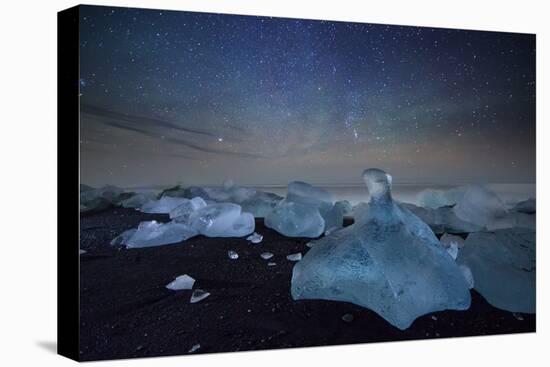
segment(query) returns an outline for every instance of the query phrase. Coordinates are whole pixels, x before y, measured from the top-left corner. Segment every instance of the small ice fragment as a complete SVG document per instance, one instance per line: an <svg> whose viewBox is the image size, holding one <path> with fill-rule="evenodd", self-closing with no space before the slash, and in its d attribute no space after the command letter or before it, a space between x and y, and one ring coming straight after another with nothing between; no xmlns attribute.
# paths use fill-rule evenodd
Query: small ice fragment
<svg viewBox="0 0 550 367"><path fill-rule="evenodd" d="M239 256L238 253L232 250L229 250L228 252L228 256L229 258L235 260L233 259L238 259Z"/></svg>
<svg viewBox="0 0 550 367"><path fill-rule="evenodd" d="M269 252L265 252L260 255L262 259L267 260L273 257L274 255L274 254Z"/></svg>
<svg viewBox="0 0 550 367"><path fill-rule="evenodd" d="M271 266L275 266L278 265L274 262L270 262L266 265Z"/></svg>
<svg viewBox="0 0 550 367"><path fill-rule="evenodd" d="M513 313L513 315L517 320L522 321L524 320L523 316L519 313Z"/></svg>
<svg viewBox="0 0 550 367"><path fill-rule="evenodd" d="M306 246L310 248L312 248L314 244L313 242L309 242L305 244L307 245Z"/></svg>
<svg viewBox="0 0 550 367"><path fill-rule="evenodd" d="M291 254L287 256L287 259L291 261L300 261L302 258L302 254L300 253L294 253L296 254Z"/></svg>
<svg viewBox="0 0 550 367"><path fill-rule="evenodd" d="M79 255L85 254L87 252L85 250L79 249Z"/></svg>
<svg viewBox="0 0 550 367"><path fill-rule="evenodd" d="M200 344L196 344L192 346L188 352L188 353L192 353L196 351L200 348Z"/></svg>
<svg viewBox="0 0 550 367"><path fill-rule="evenodd" d="M444 233L441 238L440 242L445 249L446 247L446 249L450 247L452 243L456 243L458 248L460 249L464 246L465 240L459 236L450 234L448 233Z"/></svg>
<svg viewBox="0 0 550 367"><path fill-rule="evenodd" d="M253 244L257 244L263 241L263 236L255 232L253 234L247 237L247 240L253 243Z"/></svg>
<svg viewBox="0 0 550 367"><path fill-rule="evenodd" d="M431 318L432 320L436 321L439 319L434 315L432 315Z"/></svg>
<svg viewBox="0 0 550 367"><path fill-rule="evenodd" d="M208 297L210 294L210 293L200 289L195 289L197 290L194 290L191 296L190 303L196 303L201 301Z"/></svg>
<svg viewBox="0 0 550 367"><path fill-rule="evenodd" d="M347 313L343 315L342 318L343 321L348 323L352 322L354 318L352 314Z"/></svg>
<svg viewBox="0 0 550 367"><path fill-rule="evenodd" d="M458 255L458 243L456 242L451 242L449 247L446 250L449 255L454 259L455 261Z"/></svg>
<svg viewBox="0 0 550 367"><path fill-rule="evenodd" d="M137 230L136 228L132 228L123 232L118 236L113 239L110 243L110 244L114 246L119 245L126 245L127 241L134 235Z"/></svg>
<svg viewBox="0 0 550 367"><path fill-rule="evenodd" d="M173 290L183 290L192 289L195 282L195 279L186 274L174 278L176 279L167 285L166 284L166 288Z"/></svg>

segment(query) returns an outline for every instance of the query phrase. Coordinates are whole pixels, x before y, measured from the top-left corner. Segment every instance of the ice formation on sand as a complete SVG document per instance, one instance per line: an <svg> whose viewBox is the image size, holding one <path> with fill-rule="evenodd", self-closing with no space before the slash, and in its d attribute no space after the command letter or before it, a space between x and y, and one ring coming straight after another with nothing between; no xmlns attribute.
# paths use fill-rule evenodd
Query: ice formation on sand
<svg viewBox="0 0 550 367"><path fill-rule="evenodd" d="M255 232L253 234L247 237L247 240L254 244L258 244L258 243L262 242L263 238L263 236L262 235Z"/></svg>
<svg viewBox="0 0 550 367"><path fill-rule="evenodd" d="M288 237L317 237L326 232L329 232L341 228L343 224L344 207L340 204L334 206L332 196L326 190L312 186L304 182L295 181L288 184L287 193L286 198L278 203L276 207L265 217L265 225Z"/></svg>
<svg viewBox="0 0 550 367"><path fill-rule="evenodd" d="M195 282L195 279L186 274L174 278L176 279L174 280L167 285L166 284L166 288L173 290L187 290L192 289Z"/></svg>
<svg viewBox="0 0 550 367"><path fill-rule="evenodd" d="M192 199L181 199L186 200L179 205L170 211L169 215L171 220L172 219L177 222L187 222L191 214L195 211L201 208L206 206L208 204L200 197L196 197Z"/></svg>
<svg viewBox="0 0 550 367"><path fill-rule="evenodd" d="M435 209L446 206L452 206L456 204L458 200L462 197L464 190L463 186L458 188L455 188L446 190L436 189L426 189L419 192L417 196L417 200L420 206L426 208Z"/></svg>
<svg viewBox="0 0 550 367"><path fill-rule="evenodd" d="M193 292L190 299L190 303L196 303L201 301L208 297L210 294L210 293L200 289L197 289L193 291Z"/></svg>
<svg viewBox="0 0 550 367"><path fill-rule="evenodd" d="M507 212L500 198L493 192L482 186L476 185L470 185L466 187L463 195L453 208L453 211L459 219L485 227L490 230L494 228L499 228L498 222L505 219Z"/></svg>
<svg viewBox="0 0 550 367"><path fill-rule="evenodd" d="M172 210L188 201L189 200L184 198L168 197L163 197L158 200L152 200L146 203L141 207L141 211L145 213L158 214L169 214Z"/></svg>
<svg viewBox="0 0 550 367"><path fill-rule="evenodd" d="M127 199L126 199L122 201L121 202L122 207L129 208L140 208L144 205L150 201L154 200L156 195L152 192L146 192L144 193L138 193L133 195Z"/></svg>
<svg viewBox="0 0 550 367"><path fill-rule="evenodd" d="M441 234L446 232L449 233L468 233L480 231L484 229L483 226L460 219L454 212L452 207L442 207L435 209L433 209L415 206L414 204L404 203L400 205L408 209L430 226L430 227L434 233Z"/></svg>
<svg viewBox="0 0 550 367"><path fill-rule="evenodd" d="M317 241L301 261L294 265L291 284L291 294L294 299L321 299L351 302L371 309L400 329L407 329L417 317L431 312L449 309L463 310L469 308L471 301L467 283L459 267L447 253L428 226L408 210L393 201L391 195L391 177L380 169L368 169L362 174L371 196L368 208L360 220Z"/></svg>
<svg viewBox="0 0 550 367"><path fill-rule="evenodd" d="M498 308L512 312L535 313L535 289L536 273L535 250L535 232L527 229L514 228L485 232L473 233L468 236L464 248L460 250L457 260L459 264L469 267L475 281L475 288L489 303Z"/></svg>
<svg viewBox="0 0 550 367"><path fill-rule="evenodd" d="M164 223L160 223L154 220L140 223L136 231L123 243L129 248L150 247L176 243L183 241L198 234L198 232L193 228L185 224L172 222Z"/></svg>
<svg viewBox="0 0 550 367"><path fill-rule="evenodd" d="M211 204L201 208L191 213L188 221L189 225L203 235L210 237L240 237L248 235L254 232L255 226L254 216L250 213L241 211L241 206L231 203L220 203L218 204Z"/></svg>

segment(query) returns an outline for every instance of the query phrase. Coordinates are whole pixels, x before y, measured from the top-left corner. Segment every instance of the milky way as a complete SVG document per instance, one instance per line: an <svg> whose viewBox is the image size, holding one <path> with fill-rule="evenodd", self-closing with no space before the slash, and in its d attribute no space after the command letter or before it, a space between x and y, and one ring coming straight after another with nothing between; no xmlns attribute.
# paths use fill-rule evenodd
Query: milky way
<svg viewBox="0 0 550 367"><path fill-rule="evenodd" d="M396 182L427 183L506 182L535 182L535 35L259 17L85 6L80 13L81 182L96 185L110 183L125 186L154 185L181 182L192 184L217 184L230 177L240 184L283 184L296 179L317 183L359 183L361 169L377 166L393 174Z"/></svg>

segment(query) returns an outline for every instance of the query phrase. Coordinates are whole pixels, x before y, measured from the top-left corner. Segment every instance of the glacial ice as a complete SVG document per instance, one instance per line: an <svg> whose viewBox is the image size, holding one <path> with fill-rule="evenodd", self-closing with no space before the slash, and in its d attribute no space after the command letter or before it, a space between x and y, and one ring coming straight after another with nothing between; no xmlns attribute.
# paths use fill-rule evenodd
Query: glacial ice
<svg viewBox="0 0 550 367"><path fill-rule="evenodd" d="M447 233L469 233L483 230L483 226L468 222L458 218L451 207L442 207L435 209L433 209L416 206L413 204L404 203L400 205L408 209L430 226L433 231L438 234Z"/></svg>
<svg viewBox="0 0 550 367"><path fill-rule="evenodd" d="M453 211L459 219L485 227L491 230L493 227L498 226L498 222L506 217L507 213L504 205L500 199L495 193L484 187L479 185L468 185L465 189L463 196L457 202L453 209Z"/></svg>
<svg viewBox="0 0 550 367"><path fill-rule="evenodd" d="M293 254L287 255L286 259L287 258L290 261L300 261L302 258L302 254L300 253L295 253Z"/></svg>
<svg viewBox="0 0 550 367"><path fill-rule="evenodd" d="M324 189L318 188L304 182L295 181L288 184L286 197L276 205L274 209L265 217L265 225L288 237L317 237L324 233L328 233L342 227L343 223L344 207L340 204L334 206L331 194Z"/></svg>
<svg viewBox="0 0 550 367"><path fill-rule="evenodd" d="M299 203L289 202L285 199L278 204L273 211L266 216L264 222L266 226L288 237L318 237L324 232L325 222L319 211L316 207Z"/></svg>
<svg viewBox="0 0 550 367"><path fill-rule="evenodd" d="M263 236L262 235L255 232L254 233L246 238L249 241L254 244L258 244L258 243L262 242L263 238Z"/></svg>
<svg viewBox="0 0 550 367"><path fill-rule="evenodd" d="M174 280L167 285L166 284L166 288L173 290L188 290L192 289L195 282L195 279L186 274L174 278L176 279Z"/></svg>
<svg viewBox="0 0 550 367"><path fill-rule="evenodd" d="M431 312L448 309L464 310L469 307L471 301L467 283L459 267L448 254L428 226L408 210L393 201L391 195L391 177L381 170L369 169L362 174L371 196L368 208L353 225L336 231L316 241L309 252L294 266L291 284L291 294L294 299L321 299L351 302L372 309L392 324L401 329L407 329L417 317Z"/></svg>
<svg viewBox="0 0 550 367"><path fill-rule="evenodd" d="M439 189L427 189L423 190L417 194L417 201L421 207L435 209L446 206L451 206L456 204L459 199L463 196L464 189L462 186L457 188L449 189L445 190Z"/></svg>
<svg viewBox="0 0 550 367"><path fill-rule="evenodd" d="M152 192L146 192L142 193L137 193L126 199L121 201L121 203L122 207L129 208L140 208L147 203L155 199L156 195Z"/></svg>
<svg viewBox="0 0 550 367"><path fill-rule="evenodd" d="M176 243L186 240L198 234L198 232L193 228L185 224L173 222L161 223L154 221L141 222L136 230L131 237L126 240L125 245L130 248L150 247Z"/></svg>
<svg viewBox="0 0 550 367"><path fill-rule="evenodd" d="M469 267L475 281L475 288L489 303L498 308L512 312L535 313L536 307L535 292L536 270L535 247L536 236L534 231L519 228L497 230L492 232L483 232L473 233L468 236L464 246L458 254L457 263Z"/></svg>
<svg viewBox="0 0 550 367"><path fill-rule="evenodd" d="M195 229L200 233L209 237L242 237L250 234L254 232L255 224L254 216L250 213L241 211L241 206L231 203L219 203L217 204L210 204L195 211L190 214L188 222L191 228Z"/></svg>
<svg viewBox="0 0 550 367"><path fill-rule="evenodd" d="M181 199L186 201L184 201L169 212L170 219L171 219L177 222L181 222L185 223L188 222L191 213L203 207L207 206L207 203L200 197L196 197L191 199Z"/></svg>
<svg viewBox="0 0 550 367"><path fill-rule="evenodd" d="M141 211L145 213L158 214L169 214L172 210L188 201L188 199L184 198L170 197L166 196L156 200L152 200L146 203L141 207Z"/></svg>
<svg viewBox="0 0 550 367"><path fill-rule="evenodd" d="M274 255L273 253L269 252L265 252L260 255L260 256L262 259L267 260L273 257Z"/></svg>
<svg viewBox="0 0 550 367"><path fill-rule="evenodd" d="M210 294L210 293L200 289L197 289L193 291L193 292L190 299L190 303L196 303L201 301L208 297Z"/></svg>

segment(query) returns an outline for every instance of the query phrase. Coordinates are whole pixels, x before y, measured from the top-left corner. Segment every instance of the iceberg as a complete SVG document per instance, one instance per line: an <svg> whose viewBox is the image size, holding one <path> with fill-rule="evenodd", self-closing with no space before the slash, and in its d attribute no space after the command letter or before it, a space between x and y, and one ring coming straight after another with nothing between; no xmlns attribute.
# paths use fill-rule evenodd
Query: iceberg
<svg viewBox="0 0 550 367"><path fill-rule="evenodd" d="M535 246L536 239L535 232L527 229L515 228L497 230L493 232L484 232L472 233L467 237L464 248L459 252L457 260L458 264L468 267L471 271L475 284L474 288L493 306L510 312L535 313L536 307L535 293L536 289L536 269Z"/></svg>
<svg viewBox="0 0 550 367"><path fill-rule="evenodd" d="M343 226L344 207L342 204L334 205L331 194L324 189L318 188L304 182L295 181L288 184L287 193L286 197L276 205L274 209L265 217L265 225L288 237L307 237L314 238L319 236L324 233L329 233Z"/></svg>
<svg viewBox="0 0 550 367"><path fill-rule="evenodd" d="M195 282L195 279L186 274L174 278L176 279L171 282L165 287L171 290L188 290L192 289Z"/></svg>
<svg viewBox="0 0 550 367"><path fill-rule="evenodd" d="M152 200L146 203L141 207L141 211L145 213L156 214L168 214L177 207L183 204L189 200L185 198L172 197L166 196L156 200Z"/></svg>
<svg viewBox="0 0 550 367"><path fill-rule="evenodd" d="M410 211L392 200L391 193L391 176L378 169L364 170L363 177L371 196L367 209L353 225L333 232L317 241L302 259L294 265L291 283L291 294L294 299L320 299L350 302L373 310L393 325L401 329L407 329L418 316L445 309L464 310L469 308L471 300L468 285L461 270L449 255L428 226Z"/></svg>
<svg viewBox="0 0 550 367"><path fill-rule="evenodd" d="M181 242L199 234L195 229L185 224L173 222L161 223L153 220L140 223L137 229L124 243L128 248L135 248L159 246Z"/></svg>
<svg viewBox="0 0 550 367"><path fill-rule="evenodd" d="M181 199L184 200L181 204L177 206L169 212L170 219L171 219L177 222L187 222L191 213L208 205L201 197L196 197L192 199Z"/></svg>
<svg viewBox="0 0 550 367"><path fill-rule="evenodd" d="M189 226L205 236L212 237L241 237L246 236L254 232L255 226L255 220L253 214L246 212L242 212L239 205L231 203L219 203L205 206L191 213L188 220Z"/></svg>

